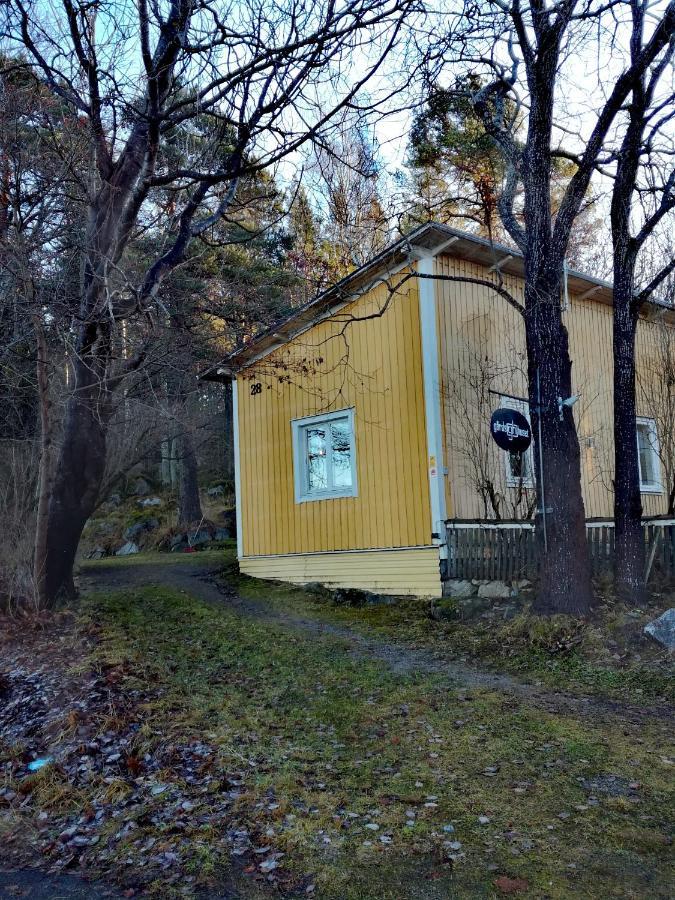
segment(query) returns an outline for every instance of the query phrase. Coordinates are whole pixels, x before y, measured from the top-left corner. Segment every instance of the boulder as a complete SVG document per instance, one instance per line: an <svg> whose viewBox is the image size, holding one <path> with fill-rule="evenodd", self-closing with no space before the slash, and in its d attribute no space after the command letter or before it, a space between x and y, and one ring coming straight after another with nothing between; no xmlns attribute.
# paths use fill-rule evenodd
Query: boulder
<svg viewBox="0 0 675 900"><path fill-rule="evenodd" d="M206 529L201 529L187 534L187 540L189 544L194 547L208 543L213 539L210 531Z"/></svg>
<svg viewBox="0 0 675 900"><path fill-rule="evenodd" d="M487 599L506 599L511 597L512 590L510 586L501 581L489 581L478 586L478 596Z"/></svg>
<svg viewBox="0 0 675 900"><path fill-rule="evenodd" d="M445 596L460 599L473 596L477 594L479 588L470 581L452 579L445 582L443 586L443 592Z"/></svg>
<svg viewBox="0 0 675 900"><path fill-rule="evenodd" d="M122 556L131 555L139 553L139 548L137 544L132 541L127 541L120 549L116 551L116 556Z"/></svg>
<svg viewBox="0 0 675 900"><path fill-rule="evenodd" d="M221 484L210 488L206 492L209 497L214 497L223 496L224 492L224 488Z"/></svg>
<svg viewBox="0 0 675 900"><path fill-rule="evenodd" d="M223 529L227 532L226 537L231 539L236 537L236 509L233 508L224 510L219 514L219 518L222 522Z"/></svg>
<svg viewBox="0 0 675 900"><path fill-rule="evenodd" d="M388 605L394 603L396 598L390 595L379 594L355 588L339 588L333 591L333 600L335 604L359 607L367 605Z"/></svg>
<svg viewBox="0 0 675 900"><path fill-rule="evenodd" d="M132 489L132 493L137 496L143 496L149 494L151 490L151 487L147 480L139 476L134 482Z"/></svg>
<svg viewBox="0 0 675 900"><path fill-rule="evenodd" d="M169 541L169 552L178 552L184 549L187 545L187 541L186 534L183 532L172 535Z"/></svg>
<svg viewBox="0 0 675 900"><path fill-rule="evenodd" d="M161 506L163 502L160 497L152 497L148 498L145 498L137 501L140 506L145 508L148 507L154 507Z"/></svg>
<svg viewBox="0 0 675 900"><path fill-rule="evenodd" d="M145 533L154 530L159 527L159 521L155 518L150 518L135 523L129 526L124 533L124 537L128 540L136 539Z"/></svg>
<svg viewBox="0 0 675 900"><path fill-rule="evenodd" d="M643 631L671 652L675 650L675 607L672 607L657 618L648 623Z"/></svg>

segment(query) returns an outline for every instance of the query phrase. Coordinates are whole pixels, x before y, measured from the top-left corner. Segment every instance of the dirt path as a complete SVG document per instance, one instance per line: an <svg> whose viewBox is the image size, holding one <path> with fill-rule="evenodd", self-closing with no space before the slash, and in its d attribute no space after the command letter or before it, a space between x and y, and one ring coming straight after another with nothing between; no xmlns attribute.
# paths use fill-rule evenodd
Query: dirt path
<svg viewBox="0 0 675 900"><path fill-rule="evenodd" d="M410 675L421 673L445 676L454 689L486 689L512 695L554 712L606 718L619 718L625 721L638 723L648 718L675 719L675 710L666 704L655 707L635 706L592 696L582 696L548 690L538 685L508 675L471 666L442 654L369 635L346 626L324 622L311 616L283 610L263 600L242 598L233 587L217 577L220 571L219 565L203 565L168 559L161 564L131 564L105 568L88 567L80 578L84 591L107 589L121 590L134 586L161 584L183 591L206 602L225 605L238 613L282 627L318 636L331 637L345 642L345 652L357 659L369 659L379 661L395 674Z"/></svg>

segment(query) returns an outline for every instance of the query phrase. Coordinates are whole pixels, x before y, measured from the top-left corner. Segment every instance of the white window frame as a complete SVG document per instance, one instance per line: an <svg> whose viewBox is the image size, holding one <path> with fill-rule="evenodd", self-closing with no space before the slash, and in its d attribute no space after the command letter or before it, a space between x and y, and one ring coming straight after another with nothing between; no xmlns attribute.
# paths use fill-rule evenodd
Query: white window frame
<svg viewBox="0 0 675 900"><path fill-rule="evenodd" d="M293 446L294 468L295 502L299 503L358 496L356 460L356 447L354 423L354 408L348 408L342 410L291 420ZM310 491L308 485L308 472L305 433L308 428L323 425L327 425L337 420L344 420L348 423L350 436L351 486L343 488L330 488L319 491Z"/></svg>
<svg viewBox="0 0 675 900"><path fill-rule="evenodd" d="M660 451L657 426L654 418L639 416L636 419L636 437L640 485L640 492L647 494L662 494L663 492ZM650 484L645 484L642 479L642 473L640 463L639 444L637 430L637 425L645 425L649 427L649 441L653 458L654 469L657 479L656 483Z"/></svg>
<svg viewBox="0 0 675 900"><path fill-rule="evenodd" d="M533 445L532 442L525 452L529 458L529 466L531 474L528 478L518 478L512 474L510 463L510 456L509 452L505 450L501 451L504 461L506 483L508 487L513 488L521 487L528 490L535 488L535 479ZM524 401L520 401L506 396L501 395L499 404L500 408L508 408L519 412L524 415L531 427L531 422L528 403Z"/></svg>

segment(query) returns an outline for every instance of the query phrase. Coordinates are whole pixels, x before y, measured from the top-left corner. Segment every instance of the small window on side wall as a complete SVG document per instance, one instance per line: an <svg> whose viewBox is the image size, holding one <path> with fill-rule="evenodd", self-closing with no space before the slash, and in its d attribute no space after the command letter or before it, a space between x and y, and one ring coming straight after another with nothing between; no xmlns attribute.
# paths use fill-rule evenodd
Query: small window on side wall
<svg viewBox="0 0 675 900"><path fill-rule="evenodd" d="M658 436L656 423L653 419L640 417L636 421L637 443L641 493L658 493L662 492Z"/></svg>
<svg viewBox="0 0 675 900"><path fill-rule="evenodd" d="M357 492L353 408L292 421L295 487L295 498L297 503L318 500L356 496Z"/></svg>
<svg viewBox="0 0 675 900"><path fill-rule="evenodd" d="M515 487L531 488L535 487L534 474L533 446L532 443L528 449L520 453L512 453L501 451L505 459L506 481L508 487ZM529 404L523 401L518 401L511 398L501 397L499 405L504 408L516 410L524 415L530 423Z"/></svg>

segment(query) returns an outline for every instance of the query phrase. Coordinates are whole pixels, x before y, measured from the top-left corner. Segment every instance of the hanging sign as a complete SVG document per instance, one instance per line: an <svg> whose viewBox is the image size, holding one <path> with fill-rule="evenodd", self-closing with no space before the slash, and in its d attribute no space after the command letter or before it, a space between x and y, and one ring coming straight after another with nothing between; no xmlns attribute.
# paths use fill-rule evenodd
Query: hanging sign
<svg viewBox="0 0 675 900"><path fill-rule="evenodd" d="M525 451L531 444L531 429L530 424L524 415L517 410L505 408L499 408L492 414L490 428L492 436L500 448L509 452L518 453Z"/></svg>

